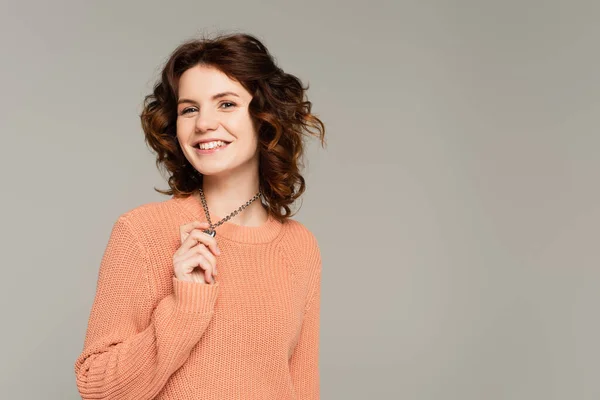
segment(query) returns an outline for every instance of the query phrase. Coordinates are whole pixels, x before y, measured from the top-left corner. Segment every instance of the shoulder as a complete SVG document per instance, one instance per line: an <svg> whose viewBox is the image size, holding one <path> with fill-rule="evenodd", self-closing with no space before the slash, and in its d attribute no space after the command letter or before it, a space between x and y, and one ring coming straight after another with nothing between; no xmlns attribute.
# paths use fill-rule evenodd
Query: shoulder
<svg viewBox="0 0 600 400"><path fill-rule="evenodd" d="M284 235L288 237L288 239L293 239L297 243L301 245L312 247L318 247L318 241L316 237L307 226L300 222L294 219L288 218L284 223Z"/></svg>
<svg viewBox="0 0 600 400"><path fill-rule="evenodd" d="M321 257L319 243L317 238L313 232L304 224L296 220L289 218L283 223L283 234L281 240L281 244L283 251L293 258L304 262L311 265L316 268L320 269L321 265Z"/></svg>
<svg viewBox="0 0 600 400"><path fill-rule="evenodd" d="M128 209L117 216L115 224L126 224L133 233L141 239L145 237L152 236L164 237L166 233L170 232L174 230L178 233L178 227L186 217L173 197L165 200L145 203Z"/></svg>
<svg viewBox="0 0 600 400"><path fill-rule="evenodd" d="M120 220L126 221L135 226L150 224L152 221L162 217L169 212L170 207L166 206L168 201L163 201L151 202L142 204L129 209L120 214L117 219Z"/></svg>

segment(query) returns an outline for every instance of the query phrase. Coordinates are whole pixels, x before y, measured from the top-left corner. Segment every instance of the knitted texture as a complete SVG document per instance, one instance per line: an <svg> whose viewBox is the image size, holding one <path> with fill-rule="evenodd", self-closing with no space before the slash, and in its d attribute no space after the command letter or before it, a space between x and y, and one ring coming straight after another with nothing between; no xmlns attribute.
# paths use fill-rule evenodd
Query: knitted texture
<svg viewBox="0 0 600 400"><path fill-rule="evenodd" d="M173 272L173 255L180 245L180 226L195 220L205 221L204 211L197 195L141 205L119 216L114 225L100 264L95 296L91 309L83 349L75 363L76 384L82 399L178 399L226 400L241 399L304 400L319 399L319 338L321 258L316 238L301 222L289 219L282 223L270 216L263 225L256 227L242 226L228 222L216 228L216 239L222 254L217 256L216 284L205 284L177 280ZM222 218L211 214L213 223Z"/></svg>

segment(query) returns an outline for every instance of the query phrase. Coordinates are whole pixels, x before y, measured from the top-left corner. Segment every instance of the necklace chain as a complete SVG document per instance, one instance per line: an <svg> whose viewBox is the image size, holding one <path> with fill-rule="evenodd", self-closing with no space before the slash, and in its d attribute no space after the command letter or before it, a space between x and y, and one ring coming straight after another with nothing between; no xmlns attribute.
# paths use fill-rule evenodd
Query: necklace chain
<svg viewBox="0 0 600 400"><path fill-rule="evenodd" d="M202 188L199 188L199 192L202 204L205 214L207 221L210 225L210 229L204 230L204 232L214 237L216 234L215 228L219 226L230 219L236 215L251 204L255 200L260 197L261 193L260 191L254 196L244 204L224 218L215 224L211 223L210 216Z"/></svg>

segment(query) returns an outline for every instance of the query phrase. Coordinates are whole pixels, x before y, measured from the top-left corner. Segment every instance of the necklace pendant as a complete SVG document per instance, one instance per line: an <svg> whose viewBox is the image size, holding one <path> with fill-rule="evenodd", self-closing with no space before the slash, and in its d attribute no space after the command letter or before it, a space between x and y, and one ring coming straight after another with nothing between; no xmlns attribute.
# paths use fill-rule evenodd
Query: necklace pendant
<svg viewBox="0 0 600 400"><path fill-rule="evenodd" d="M203 232L211 236L211 237L215 237L216 233L216 231L214 230L206 229L208 230L204 230Z"/></svg>

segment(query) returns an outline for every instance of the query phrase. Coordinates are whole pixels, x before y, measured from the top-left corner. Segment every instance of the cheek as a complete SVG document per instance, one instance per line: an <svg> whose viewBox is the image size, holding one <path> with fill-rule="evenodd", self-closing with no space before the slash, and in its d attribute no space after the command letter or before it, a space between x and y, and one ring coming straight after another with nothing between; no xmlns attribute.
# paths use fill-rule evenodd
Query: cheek
<svg viewBox="0 0 600 400"><path fill-rule="evenodd" d="M185 129L189 128L190 124L194 122L191 119L179 118L176 120L176 126L178 130L181 129Z"/></svg>
<svg viewBox="0 0 600 400"><path fill-rule="evenodd" d="M225 123L231 133L236 134L237 138L242 138L242 136L244 140L255 140L252 136L256 136L255 129L254 125L251 119L246 115L240 115L234 117L230 119Z"/></svg>
<svg viewBox="0 0 600 400"><path fill-rule="evenodd" d="M191 134L193 134L195 128L194 127L193 121L184 119L179 119L177 120L176 121L176 133L177 137L181 140L182 139L188 138Z"/></svg>
<svg viewBox="0 0 600 400"><path fill-rule="evenodd" d="M223 122L227 122L239 126L246 126L251 124L251 118L247 110L237 110L236 112L232 112L223 116L225 117Z"/></svg>

